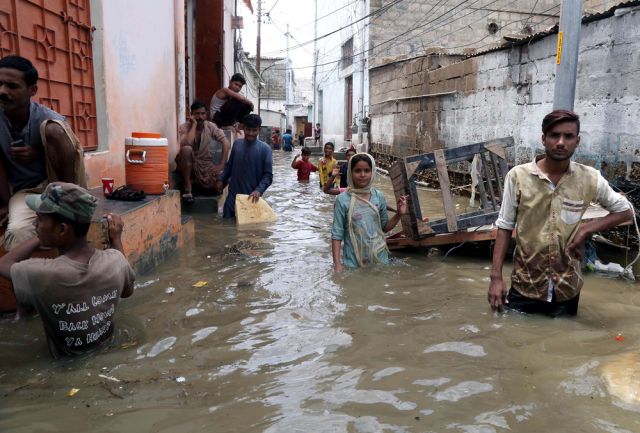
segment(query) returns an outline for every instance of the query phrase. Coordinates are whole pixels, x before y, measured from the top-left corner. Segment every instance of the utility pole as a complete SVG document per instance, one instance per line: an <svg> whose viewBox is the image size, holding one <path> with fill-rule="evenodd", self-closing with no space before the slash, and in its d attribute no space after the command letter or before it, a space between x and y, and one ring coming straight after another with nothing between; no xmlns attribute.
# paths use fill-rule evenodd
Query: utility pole
<svg viewBox="0 0 640 433"><path fill-rule="evenodd" d="M286 86L285 91L285 98L286 102L285 107L285 114L286 122L285 129L289 127L289 105L291 101L293 95L290 95L290 89L292 85L290 77L289 62L290 62L289 51L289 40L290 36L289 27L289 23L287 23L286 42L286 61L285 74L286 72L285 81Z"/></svg>
<svg viewBox="0 0 640 433"><path fill-rule="evenodd" d="M563 0L561 8L556 61L556 72L554 94L554 110L558 109L573 110L574 106L576 83L577 69L583 8L583 0Z"/></svg>
<svg viewBox="0 0 640 433"><path fill-rule="evenodd" d="M313 48L314 63L312 80L313 92L313 122L312 126L313 136L315 139L315 125L317 122L317 116L318 110L316 93L317 95L316 83L317 85L317 57L318 59L317 50L317 35L318 13L318 0L314 0L314 50Z"/></svg>
<svg viewBox="0 0 640 433"><path fill-rule="evenodd" d="M289 25L287 22L287 31L285 35L286 37L286 79L285 84L286 82L286 103L290 105L290 98L291 100L289 88L290 90L290 75L289 64L290 60L289 53L289 40L290 36L289 29Z"/></svg>
<svg viewBox="0 0 640 433"><path fill-rule="evenodd" d="M257 37L256 60L256 70L258 74L258 91L257 89L258 97L258 104L257 102L258 115L260 115L261 95L261 83L262 81L260 65L261 61L261 31L262 9L262 0L258 0L257 16L258 20L257 25Z"/></svg>

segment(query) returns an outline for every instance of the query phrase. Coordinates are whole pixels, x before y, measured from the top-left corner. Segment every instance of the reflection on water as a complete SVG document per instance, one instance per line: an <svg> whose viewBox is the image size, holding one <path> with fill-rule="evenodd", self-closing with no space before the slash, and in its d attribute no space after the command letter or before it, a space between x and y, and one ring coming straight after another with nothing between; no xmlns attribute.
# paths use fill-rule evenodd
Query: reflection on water
<svg viewBox="0 0 640 433"><path fill-rule="evenodd" d="M275 182L267 198L279 216L276 225L239 229L213 216L198 216L196 245L169 260L152 275L140 278L135 296L122 302L117 314L118 332L115 347L100 354L56 362L49 360L39 318L16 324L7 319L0 320L0 432L62 431L123 432L461 432L465 433L567 431L623 433L640 431L637 355L640 349L637 319L640 310L637 286L623 281L587 277L579 317L573 320L532 317L510 313L499 317L490 313L486 300L489 259L434 255L416 251L397 256L392 266L332 274L329 236L334 198L322 195L313 178L311 184L298 184L287 156L277 154ZM421 192L424 215L438 217L441 213L439 193ZM392 203L389 182L381 180L381 186ZM73 397L66 397L70 387L81 390ZM206 287L192 287L198 281L208 281ZM459 199L461 209L469 200ZM620 332L625 341L615 341Z"/></svg>

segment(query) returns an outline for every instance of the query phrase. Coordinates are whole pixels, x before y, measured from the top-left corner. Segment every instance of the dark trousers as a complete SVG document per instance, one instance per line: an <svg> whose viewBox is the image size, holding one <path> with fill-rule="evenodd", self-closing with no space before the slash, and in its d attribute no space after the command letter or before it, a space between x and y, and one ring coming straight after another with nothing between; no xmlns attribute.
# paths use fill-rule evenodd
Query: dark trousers
<svg viewBox="0 0 640 433"><path fill-rule="evenodd" d="M214 114L213 122L220 128L232 125L237 122L241 122L243 118L251 112L251 107L233 98L229 98L222 106L219 111Z"/></svg>
<svg viewBox="0 0 640 433"><path fill-rule="evenodd" d="M506 298L506 307L520 312L531 314L542 314L550 317L569 316L576 316L579 302L579 294L570 300L564 301L557 301L554 294L551 302L533 299L525 297L516 290L511 287Z"/></svg>

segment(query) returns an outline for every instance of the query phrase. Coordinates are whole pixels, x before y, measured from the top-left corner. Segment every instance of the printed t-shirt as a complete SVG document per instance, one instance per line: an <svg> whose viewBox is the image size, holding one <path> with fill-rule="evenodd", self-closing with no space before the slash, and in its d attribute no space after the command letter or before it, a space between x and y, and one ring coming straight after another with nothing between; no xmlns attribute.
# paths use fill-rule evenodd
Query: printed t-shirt
<svg viewBox="0 0 640 433"><path fill-rule="evenodd" d="M96 250L88 263L82 263L63 256L53 259L34 258L14 264L11 268L11 277L18 303L34 306L42 320L47 337L51 354L55 357L66 355L77 355L98 347L112 335L114 326L113 321L116 306L123 290L132 286L135 279L135 273L122 253L114 249Z"/></svg>
<svg viewBox="0 0 640 433"><path fill-rule="evenodd" d="M325 157L321 157L319 161L318 166L318 171L320 179L320 186L323 187L328 180L333 170L337 165L337 160L332 157L329 161ZM337 186L340 179L336 178L333 183Z"/></svg>
<svg viewBox="0 0 640 433"><path fill-rule="evenodd" d="M296 162L295 168L297 169L297 175L298 181L308 181L310 177L310 173L318 170L316 166L314 166L311 162L302 160L301 159Z"/></svg>

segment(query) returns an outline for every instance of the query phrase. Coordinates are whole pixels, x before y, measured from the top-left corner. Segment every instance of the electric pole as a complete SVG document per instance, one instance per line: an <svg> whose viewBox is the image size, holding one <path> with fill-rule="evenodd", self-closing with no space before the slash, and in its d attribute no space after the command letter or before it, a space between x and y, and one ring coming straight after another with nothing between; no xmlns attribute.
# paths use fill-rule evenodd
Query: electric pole
<svg viewBox="0 0 640 433"><path fill-rule="evenodd" d="M258 115L260 115L261 96L261 92L262 80L260 67L261 59L261 31L262 9L262 0L258 0L257 16L258 20L257 25L257 37L256 60L256 69L258 76L258 91L257 89L258 97L257 107L258 111Z"/></svg>
<svg viewBox="0 0 640 433"><path fill-rule="evenodd" d="M313 92L313 117L312 134L315 139L315 125L317 122L317 114L318 110L316 93L317 93L316 85L317 79L317 28L318 20L318 0L314 0L314 50L313 48L314 63L312 80Z"/></svg>
<svg viewBox="0 0 640 433"><path fill-rule="evenodd" d="M576 83L577 69L583 8L583 0L562 0L558 37L556 63L556 70L554 94L554 110L558 109L573 110L574 106Z"/></svg>
<svg viewBox="0 0 640 433"><path fill-rule="evenodd" d="M289 29L289 25L287 22L287 31L285 35L286 37L286 81L285 79L286 86L286 104L290 104L291 100L290 93L290 75L289 64L290 60L289 53L289 40L290 36Z"/></svg>

